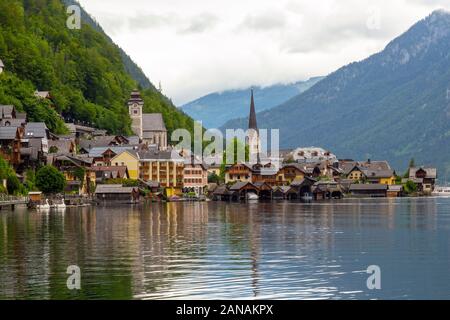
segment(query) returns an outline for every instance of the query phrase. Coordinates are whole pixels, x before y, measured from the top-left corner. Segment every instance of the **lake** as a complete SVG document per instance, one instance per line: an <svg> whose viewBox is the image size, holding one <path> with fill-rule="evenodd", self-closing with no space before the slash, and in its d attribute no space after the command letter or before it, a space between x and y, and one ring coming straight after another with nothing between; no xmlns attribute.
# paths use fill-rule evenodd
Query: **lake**
<svg viewBox="0 0 450 320"><path fill-rule="evenodd" d="M62 212L41 213L18 208L14 211L0 211L0 299L7 299L448 299L450 295L450 199L440 198L399 199L350 199L308 204L291 202L253 203L226 203L222 202L149 204L134 206L117 206L72 208ZM67 268L72 265L80 266L81 274L81 290L68 290L66 283L68 277ZM379 266L381 273L381 290L369 290L367 286L367 268L373 265Z"/></svg>

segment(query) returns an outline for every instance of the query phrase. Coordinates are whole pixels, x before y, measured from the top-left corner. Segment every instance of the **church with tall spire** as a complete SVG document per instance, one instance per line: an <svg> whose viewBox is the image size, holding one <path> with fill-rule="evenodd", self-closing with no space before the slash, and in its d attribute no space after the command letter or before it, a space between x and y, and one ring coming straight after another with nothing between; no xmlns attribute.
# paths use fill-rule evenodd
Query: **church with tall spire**
<svg viewBox="0 0 450 320"><path fill-rule="evenodd" d="M260 141L259 132L257 124L256 112L255 108L254 95L253 88L251 91L251 96L250 109L248 129L248 139L249 153L250 161L253 162L260 163Z"/></svg>

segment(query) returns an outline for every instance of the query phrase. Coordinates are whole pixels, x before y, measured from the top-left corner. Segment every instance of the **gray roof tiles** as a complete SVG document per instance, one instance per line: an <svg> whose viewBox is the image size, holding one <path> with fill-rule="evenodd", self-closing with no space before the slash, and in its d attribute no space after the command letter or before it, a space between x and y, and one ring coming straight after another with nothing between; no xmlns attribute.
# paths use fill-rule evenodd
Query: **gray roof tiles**
<svg viewBox="0 0 450 320"><path fill-rule="evenodd" d="M17 130L18 130L17 127L9 127L5 126L7 127L0 127L0 140L13 140L16 138Z"/></svg>
<svg viewBox="0 0 450 320"><path fill-rule="evenodd" d="M167 131L163 118L161 113L154 113L152 114L143 114L142 119L142 127L144 132L147 131Z"/></svg>

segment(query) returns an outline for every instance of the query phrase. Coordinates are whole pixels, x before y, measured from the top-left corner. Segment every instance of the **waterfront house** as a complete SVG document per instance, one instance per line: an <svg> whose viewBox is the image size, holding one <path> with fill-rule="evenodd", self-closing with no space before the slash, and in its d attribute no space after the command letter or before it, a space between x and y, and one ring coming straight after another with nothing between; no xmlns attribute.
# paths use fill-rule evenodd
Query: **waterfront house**
<svg viewBox="0 0 450 320"><path fill-rule="evenodd" d="M265 182L256 182L252 184L257 188L259 197L261 199L269 200L272 199L272 191L273 191L272 187L269 183Z"/></svg>
<svg viewBox="0 0 450 320"><path fill-rule="evenodd" d="M352 196L365 197L386 197L387 195L388 185L384 184L352 184L349 189L349 191Z"/></svg>
<svg viewBox="0 0 450 320"><path fill-rule="evenodd" d="M273 187L272 188L272 199L279 200L287 199L287 197L288 193L291 188L290 186L275 186Z"/></svg>
<svg viewBox="0 0 450 320"><path fill-rule="evenodd" d="M183 188L185 192L193 192L197 195L203 195L205 192L208 185L208 173L206 164L202 163L203 162L197 163L194 159L185 160L183 175Z"/></svg>
<svg viewBox="0 0 450 320"><path fill-rule="evenodd" d="M345 163L340 163L341 168L345 178L352 180L355 182L365 182L377 184L382 184L391 185L395 184L396 178L395 171L391 169L390 164L386 161L373 161L369 160L364 162L356 162L352 161Z"/></svg>
<svg viewBox="0 0 450 320"><path fill-rule="evenodd" d="M276 180L278 185L289 185L295 180L302 181L307 175L306 171L303 166L299 164L295 164L291 163L292 164L287 164L285 165L278 171Z"/></svg>
<svg viewBox="0 0 450 320"><path fill-rule="evenodd" d="M182 194L184 178L184 159L177 151L162 151L153 149L151 150L139 151L138 153L140 164L139 171L141 179L145 181L158 181L165 190L167 197L178 196Z"/></svg>
<svg viewBox="0 0 450 320"><path fill-rule="evenodd" d="M231 200L232 192L229 191L226 185L219 185L212 193L213 199L217 201L227 201Z"/></svg>
<svg viewBox="0 0 450 320"><path fill-rule="evenodd" d="M414 167L409 169L409 180L413 181L417 186L419 192L430 193L434 191L435 184L437 177L437 168L418 167Z"/></svg>
<svg viewBox="0 0 450 320"><path fill-rule="evenodd" d="M68 155L58 155L53 158L52 164L61 171L64 175L67 183L66 184L65 192L69 193L86 194L90 194L94 191L93 188L96 182L96 173L89 168L89 162L86 162L84 159L73 156L66 154Z"/></svg>
<svg viewBox="0 0 450 320"><path fill-rule="evenodd" d="M312 187L316 181L316 180L310 177L306 176L305 175L303 179L297 179L293 181L290 185L290 189L288 192L289 199L300 199L305 196L307 195L311 195L312 193Z"/></svg>
<svg viewBox="0 0 450 320"><path fill-rule="evenodd" d="M252 182L252 178L253 172L252 168L249 164L243 163L237 163L226 168L225 177L225 183L242 182Z"/></svg>
<svg viewBox="0 0 450 320"><path fill-rule="evenodd" d="M96 186L95 194L97 201L108 203L115 202L121 202L128 203L135 202L139 200L139 192L138 188L130 187L124 187L121 185L116 185L100 184Z"/></svg>
<svg viewBox="0 0 450 320"><path fill-rule="evenodd" d="M337 182L333 181L329 180L331 181L319 181L315 183L312 187L312 193L315 200L335 199L339 199L343 197L343 193L340 186Z"/></svg>
<svg viewBox="0 0 450 320"><path fill-rule="evenodd" d="M398 197L402 197L404 189L402 185L389 185L388 188L387 193L387 197L392 198Z"/></svg>
<svg viewBox="0 0 450 320"><path fill-rule="evenodd" d="M239 181L229 187L229 192L230 190L232 200L235 200L246 199L247 195L251 193L258 195L259 194L259 190L255 185L250 182Z"/></svg>
<svg viewBox="0 0 450 320"><path fill-rule="evenodd" d="M139 168L140 164L139 161L139 157L136 150L125 150L118 154L112 158L111 158L110 162L112 166L125 166L127 167L130 179L136 180L139 179L140 174L139 173Z"/></svg>

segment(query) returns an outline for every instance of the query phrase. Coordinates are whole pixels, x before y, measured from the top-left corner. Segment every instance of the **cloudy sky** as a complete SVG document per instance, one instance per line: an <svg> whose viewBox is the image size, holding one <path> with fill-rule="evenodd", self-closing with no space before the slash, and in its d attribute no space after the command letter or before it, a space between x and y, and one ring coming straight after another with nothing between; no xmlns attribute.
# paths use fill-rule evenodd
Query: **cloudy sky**
<svg viewBox="0 0 450 320"><path fill-rule="evenodd" d="M79 0L84 8L95 17L105 30L142 68L153 83L157 84L161 81L164 93L178 105L212 92L258 85L267 85L304 80L313 76L325 75L346 64L366 57L382 49L388 42L408 29L412 24L430 14L434 9L443 8L450 9L450 0L230 0Z"/></svg>

